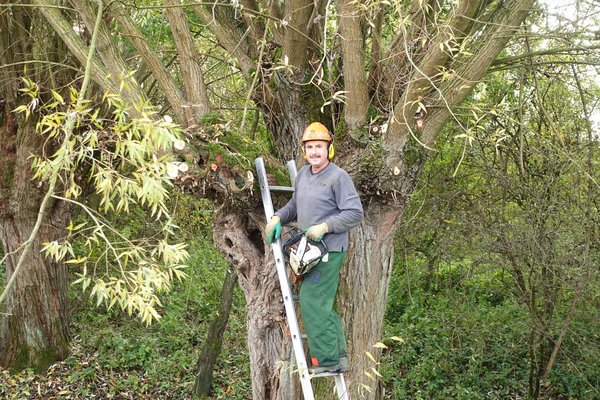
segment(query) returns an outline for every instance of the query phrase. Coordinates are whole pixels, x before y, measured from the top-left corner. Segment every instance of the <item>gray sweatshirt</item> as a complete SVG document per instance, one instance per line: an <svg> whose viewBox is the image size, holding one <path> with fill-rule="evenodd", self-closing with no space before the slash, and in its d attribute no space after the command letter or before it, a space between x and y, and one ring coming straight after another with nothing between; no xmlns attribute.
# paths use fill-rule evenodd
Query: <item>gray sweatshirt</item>
<svg viewBox="0 0 600 400"><path fill-rule="evenodd" d="M316 174L312 174L310 165L305 165L299 172L295 181L295 190L291 199L287 204L275 213L281 220L282 224L297 220L298 228L305 230L310 226L326 222L328 227L328 232L323 238L329 251L346 251L348 246L348 230L358 224L363 217L363 208L353 183L347 172L331 162L324 168Z"/></svg>

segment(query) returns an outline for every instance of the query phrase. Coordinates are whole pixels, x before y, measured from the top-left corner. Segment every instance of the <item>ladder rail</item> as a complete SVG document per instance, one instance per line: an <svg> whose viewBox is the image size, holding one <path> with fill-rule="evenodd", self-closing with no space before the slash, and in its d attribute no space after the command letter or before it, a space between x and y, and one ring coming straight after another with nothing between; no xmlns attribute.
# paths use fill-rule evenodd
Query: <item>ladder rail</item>
<svg viewBox="0 0 600 400"><path fill-rule="evenodd" d="M278 277L282 293L292 344L300 378L303 394L305 400L314 400L314 394L313 392L303 347L300 330L293 303L292 295L285 267L283 253L281 247L281 240L279 239L271 245L275 259ZM265 214L267 221L273 216L274 212L271 196L266 176L266 171L263 159L259 157L255 161Z"/></svg>
<svg viewBox="0 0 600 400"><path fill-rule="evenodd" d="M270 245L275 259L278 278L281 290L295 358L300 379L304 400L314 400L314 394L311 382L311 378L329 376L334 377L338 399L341 400L350 400L349 394L347 390L343 373L327 373L312 375L309 372L303 345L302 339L287 273L280 239ZM270 186L267 181L266 169L262 157L255 158L255 164L266 220L269 221L274 214L274 210L271 195L271 190L290 191L294 190L294 185L297 174L297 168L294 160L288 161L287 166L288 172L290 176L292 187Z"/></svg>

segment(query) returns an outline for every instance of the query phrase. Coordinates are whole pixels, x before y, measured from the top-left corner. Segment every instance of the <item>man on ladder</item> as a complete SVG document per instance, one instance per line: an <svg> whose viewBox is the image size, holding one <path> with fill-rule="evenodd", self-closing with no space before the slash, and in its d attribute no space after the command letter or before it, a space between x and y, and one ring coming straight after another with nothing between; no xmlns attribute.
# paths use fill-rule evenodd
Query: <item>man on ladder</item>
<svg viewBox="0 0 600 400"><path fill-rule="evenodd" d="M327 372L338 373L344 372L348 366L345 337L340 319L333 307L339 281L339 275L348 245L348 230L357 225L363 217L362 205L353 183L347 172L330 161L334 157L333 135L322 123L314 122L307 127L301 139L304 156L308 162L297 174L293 196L287 204L275 213L266 226L265 231L269 244L279 239L283 224L296 220L299 228L304 231L309 239L316 241L324 240L329 252L307 273L303 277L300 290L300 305L311 361L310 372L316 374Z"/></svg>

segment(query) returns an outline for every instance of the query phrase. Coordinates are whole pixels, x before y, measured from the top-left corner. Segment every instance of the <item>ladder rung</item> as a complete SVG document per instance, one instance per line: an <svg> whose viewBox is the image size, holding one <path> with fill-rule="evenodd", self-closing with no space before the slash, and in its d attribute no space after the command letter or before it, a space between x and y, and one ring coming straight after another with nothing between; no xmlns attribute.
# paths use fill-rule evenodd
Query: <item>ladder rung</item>
<svg viewBox="0 0 600 400"><path fill-rule="evenodd" d="M271 186L270 184L269 189L269 190L274 191L286 191L293 192L294 190L294 188L293 187L283 186Z"/></svg>
<svg viewBox="0 0 600 400"><path fill-rule="evenodd" d="M312 374L311 373L311 378L330 377L335 377L340 376L344 373L334 372L320 372L322 373Z"/></svg>

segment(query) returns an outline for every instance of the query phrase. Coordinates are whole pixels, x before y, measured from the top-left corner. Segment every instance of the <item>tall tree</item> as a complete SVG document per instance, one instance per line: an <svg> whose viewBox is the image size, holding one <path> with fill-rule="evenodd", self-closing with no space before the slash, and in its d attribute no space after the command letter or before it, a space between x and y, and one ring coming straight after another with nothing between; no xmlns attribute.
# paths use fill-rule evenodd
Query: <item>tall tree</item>
<svg viewBox="0 0 600 400"><path fill-rule="evenodd" d="M3 307L0 322L0 365L17 367L33 365L43 369L56 360L64 358L68 353L69 336L66 303L67 272L64 262L56 262L46 258L40 253L44 242L50 242L59 237L61 227L67 226L68 210L66 206L52 199L47 200L47 210L37 227L38 213L47 185L39 185L32 178L30 154L39 154L40 150L52 152L52 145L46 145L35 129L36 121L35 116L27 120L11 111L24 102L32 109L36 106L27 96L21 95L19 77L25 73L41 85L58 88L67 86L74 76L74 71L70 63L70 57L60 39L37 12L27 8L1 8L0 17L0 101L2 108L0 115L0 239L6 255L6 277L8 282L18 264L22 249L36 228L39 232L29 243L30 250L21 263L21 272L14 282L14 286ZM48 69L46 65L53 65L57 68Z"/></svg>
<svg viewBox="0 0 600 400"><path fill-rule="evenodd" d="M251 24L232 30L230 22L241 11L249 16L262 10L256 3L244 4L244 10L223 7L216 10L195 8L226 50L235 57L242 72L247 58L258 59L265 68L254 70L253 97L282 158L296 158L299 152L297 141L304 127L311 119L321 119L335 129L339 163L351 172L364 201L366 220L352 232L348 265L342 276L340 307L350 342L352 391L370 382L362 373L373 365L365 354L380 337L383 312L393 260L393 237L405 204L413 189L424 161L436 135L487 69L529 12L532 1L440 3L436 1L414 2L396 7L372 3L338 2L333 10L321 2L289 1L281 7L276 3L270 7L273 18L284 23L264 22L272 25L272 39L280 48L272 49L262 37L267 33L256 18L247 18ZM219 248L240 266L241 284L247 286L251 363L255 398L291 398L288 387L282 384L282 374L272 374L288 358L279 345L285 339L275 321L282 308L273 306L277 291L271 265L262 246L248 252L260 218L240 216L235 208L223 211ZM247 22L240 16L237 21L242 25ZM334 19L339 31L331 26ZM255 50L251 43L262 45Z"/></svg>
<svg viewBox="0 0 600 400"><path fill-rule="evenodd" d="M80 67L68 65L70 55L57 33L74 31L60 15L60 7L49 7L46 14L54 16L54 30L48 31L42 15L27 7L7 8L5 26L15 28L14 43L8 29L2 41L3 55L10 61L4 65L5 124L0 132L6 144L2 184L2 221L0 236L6 257L6 287L0 295L0 303L4 307L0 327L2 365L18 369L28 366L43 368L68 354L65 255L74 254L70 237L86 225L69 223L69 205L74 204L87 211L94 223L94 228L84 230L89 254L68 260L70 264L84 264L79 280L85 288L93 282L91 291L97 301L111 307L116 304L132 313L134 309L147 322L156 317L157 293L169 288L171 279L182 277L180 260L187 255L183 246L167 243L167 237L152 244L146 240L134 243L115 230L107 229L99 214L76 200L88 190L99 195L98 202L105 211L126 212L133 203L147 205L156 219L166 213L165 194L168 177L175 166L162 154L176 142L179 129L166 119L155 118L155 111L147 106L137 83L128 78L119 58L110 58L109 68L119 75L120 86L101 73L108 70L101 65L92 63L98 42L106 52L112 43L100 25L103 9L100 2L93 18L82 9L81 16L93 25L90 43L86 48L76 36L66 42L85 63L85 71L79 90L69 85ZM87 93L91 75L96 75L109 91L95 109L88 107ZM102 262L119 266L121 279L111 277L109 272L89 277L86 266L90 255L93 271ZM107 248L94 256L92 242ZM112 119L98 118L100 110L111 112ZM139 266L136 272L127 268L128 263ZM115 238L127 246L113 246ZM29 62L42 66L28 69ZM169 232L168 221L162 230ZM85 172L89 173L89 180L82 177ZM63 63L52 61L58 56Z"/></svg>
<svg viewBox="0 0 600 400"><path fill-rule="evenodd" d="M103 19L99 37L98 58L93 60L92 77L101 88L112 90L122 67L136 65L156 82L130 86L127 93L131 102L149 95L144 89L159 86L162 93L160 98L187 131L189 146L179 154L192 167L180 180L201 195L211 197L220 205L215 216L216 244L236 268L248 305L248 332L254 399L293 399L293 385L285 378L290 356L271 256L261 234L265 218L257 211L258 198L247 171L251 164L240 163L234 145L226 144L228 137L246 136L243 118L238 129L230 126L218 137L201 123L222 89L215 83L206 86L199 63L211 55L199 52L215 37L233 68L245 80L248 94L244 109L252 102L260 112L273 144L273 152L280 160L300 157L298 139L308 122L319 119L334 129L339 157L335 161L346 168L353 177L365 206L366 220L352 232L348 263L341 280L340 309L349 338L352 390L370 382L361 373L371 367L369 358L361 356L379 339L393 257L393 238L401 215L437 134L504 48L528 14L535 0L461 1L415 0L395 3L372 1L323 1L289 0L269 3L244 0L240 2L184 3L169 0L162 4L146 1L143 7L112 2ZM96 5L85 0L70 0L68 9L57 6L63 3L32 0L34 14L42 13L73 56L82 64L86 61L87 37ZM157 8L165 11L177 55L173 64L155 49L139 22L146 13L154 13ZM7 159L19 153L20 146L6 127L11 117L8 108L3 115L3 132L15 146ZM236 156L215 159L214 147L220 145L222 153ZM207 28L214 35L204 40ZM36 59L30 51L23 59Z"/></svg>

